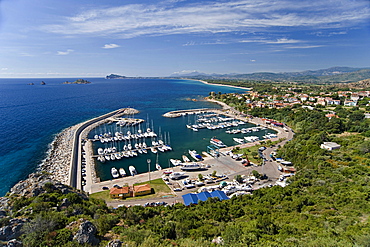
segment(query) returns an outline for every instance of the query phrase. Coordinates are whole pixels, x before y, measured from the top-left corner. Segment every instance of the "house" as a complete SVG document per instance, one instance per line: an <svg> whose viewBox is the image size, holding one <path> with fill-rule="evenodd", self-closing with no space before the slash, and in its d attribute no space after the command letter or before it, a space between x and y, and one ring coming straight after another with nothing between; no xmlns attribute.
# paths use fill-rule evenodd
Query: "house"
<svg viewBox="0 0 370 247"><path fill-rule="evenodd" d="M328 113L330 114L326 114L325 117L329 118L329 120L332 118L338 118L340 117L332 113Z"/></svg>
<svg viewBox="0 0 370 247"><path fill-rule="evenodd" d="M151 188L150 184L142 184L144 185L139 185L133 186L133 195L134 197L139 196L150 194L151 194Z"/></svg>
<svg viewBox="0 0 370 247"><path fill-rule="evenodd" d="M320 148L325 149L330 151L333 150L338 149L342 146L334 142L323 142L325 143L321 144Z"/></svg>
<svg viewBox="0 0 370 247"><path fill-rule="evenodd" d="M357 102L352 100L345 100L344 102L344 106L356 106Z"/></svg>
<svg viewBox="0 0 370 247"><path fill-rule="evenodd" d="M111 198L116 199L122 199L130 196L130 194L129 187L127 186L123 187L115 187L111 188L109 193Z"/></svg>

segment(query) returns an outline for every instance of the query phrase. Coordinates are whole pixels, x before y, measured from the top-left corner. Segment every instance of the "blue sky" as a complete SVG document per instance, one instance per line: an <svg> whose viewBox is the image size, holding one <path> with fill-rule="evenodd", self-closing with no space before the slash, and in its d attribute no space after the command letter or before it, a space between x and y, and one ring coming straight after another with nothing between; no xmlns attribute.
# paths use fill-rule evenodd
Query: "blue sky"
<svg viewBox="0 0 370 247"><path fill-rule="evenodd" d="M166 76L176 73L195 71L211 73L289 72L327 68L335 66L370 67L370 0L242 0L227 1L217 0L209 1L167 0L161 1L127 0L123 1L113 0L0 0L0 78L43 77L98 77L113 73L129 76Z"/></svg>

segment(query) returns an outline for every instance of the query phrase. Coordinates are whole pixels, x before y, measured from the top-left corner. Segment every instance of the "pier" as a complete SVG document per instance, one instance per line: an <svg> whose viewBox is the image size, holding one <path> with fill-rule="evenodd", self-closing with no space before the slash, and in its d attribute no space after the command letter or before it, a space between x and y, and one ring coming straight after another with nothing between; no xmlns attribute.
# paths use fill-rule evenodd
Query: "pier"
<svg viewBox="0 0 370 247"><path fill-rule="evenodd" d="M87 182L91 183L91 174L95 174L94 163L93 164L86 153L92 151L92 146L88 144L87 138L88 134L91 130L97 126L105 123L110 121L114 121L118 118L124 115L130 115L138 113L137 109L129 108L122 108L79 124L77 128L74 133L70 165L69 177L68 182L69 185L78 189L82 189L82 164L84 159L86 166Z"/></svg>

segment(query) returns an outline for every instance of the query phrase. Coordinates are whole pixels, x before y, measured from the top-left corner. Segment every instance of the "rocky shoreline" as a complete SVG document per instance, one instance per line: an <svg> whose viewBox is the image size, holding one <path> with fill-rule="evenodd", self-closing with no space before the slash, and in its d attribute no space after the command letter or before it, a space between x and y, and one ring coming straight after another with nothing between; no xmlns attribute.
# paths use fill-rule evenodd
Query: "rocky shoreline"
<svg viewBox="0 0 370 247"><path fill-rule="evenodd" d="M62 131L56 135L54 139L50 145L50 149L48 150L46 159L38 166L38 171L43 171L49 173L51 179L58 181L64 184L68 184L70 165L73 143L74 134L78 127L82 124L78 124L67 128Z"/></svg>

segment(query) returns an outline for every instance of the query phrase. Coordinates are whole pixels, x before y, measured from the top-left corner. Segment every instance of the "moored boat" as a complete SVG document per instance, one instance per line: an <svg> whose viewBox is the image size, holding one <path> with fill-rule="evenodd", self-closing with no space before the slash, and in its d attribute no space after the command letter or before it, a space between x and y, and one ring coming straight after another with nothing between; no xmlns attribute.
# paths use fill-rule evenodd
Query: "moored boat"
<svg viewBox="0 0 370 247"><path fill-rule="evenodd" d="M186 155L182 155L182 158L184 162L190 162L191 161Z"/></svg>
<svg viewBox="0 0 370 247"><path fill-rule="evenodd" d="M201 160L203 160L202 156L197 153L196 150L190 150L188 151L192 158L193 158L198 161Z"/></svg>
<svg viewBox="0 0 370 247"><path fill-rule="evenodd" d="M137 172L134 166L130 165L132 166L129 166L129 169L130 173L132 176L137 175Z"/></svg>
<svg viewBox="0 0 370 247"><path fill-rule="evenodd" d="M226 147L226 145L220 140L214 137L212 139L211 137L210 143L218 147Z"/></svg>
<svg viewBox="0 0 370 247"><path fill-rule="evenodd" d="M123 169L125 168L119 168L119 172L122 177L123 177L127 175L125 170Z"/></svg>
<svg viewBox="0 0 370 247"><path fill-rule="evenodd" d="M118 170L114 167L112 167L111 170L111 174L113 177L114 178L118 178L119 176Z"/></svg>

